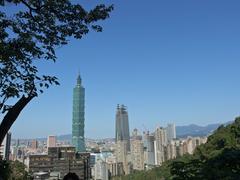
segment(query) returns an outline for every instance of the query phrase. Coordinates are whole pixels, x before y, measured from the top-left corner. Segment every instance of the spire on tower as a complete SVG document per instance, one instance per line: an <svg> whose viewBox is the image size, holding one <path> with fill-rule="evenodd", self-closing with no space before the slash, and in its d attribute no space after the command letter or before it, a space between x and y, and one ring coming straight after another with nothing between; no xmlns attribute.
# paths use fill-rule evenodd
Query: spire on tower
<svg viewBox="0 0 240 180"><path fill-rule="evenodd" d="M80 72L78 72L77 81L77 85L81 85L81 81Z"/></svg>

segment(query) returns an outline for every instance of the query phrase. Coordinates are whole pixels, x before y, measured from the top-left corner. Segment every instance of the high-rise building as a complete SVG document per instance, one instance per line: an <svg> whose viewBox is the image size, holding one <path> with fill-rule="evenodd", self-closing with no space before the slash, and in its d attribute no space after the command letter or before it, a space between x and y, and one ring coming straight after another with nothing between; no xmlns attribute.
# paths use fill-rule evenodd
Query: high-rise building
<svg viewBox="0 0 240 180"><path fill-rule="evenodd" d="M187 151L189 154L193 154L194 149L193 144L193 139L190 137L188 137L186 143L187 147Z"/></svg>
<svg viewBox="0 0 240 180"><path fill-rule="evenodd" d="M133 165L133 169L138 170L144 170L144 148L142 140L142 136L138 134L138 130L136 129L134 129L132 134L131 143L131 161Z"/></svg>
<svg viewBox="0 0 240 180"><path fill-rule="evenodd" d="M155 131L155 140L154 142L155 162L156 165L161 165L165 160L164 152L164 148L167 144L167 140L166 129L161 127L157 127L157 129Z"/></svg>
<svg viewBox="0 0 240 180"><path fill-rule="evenodd" d="M110 156L106 158L106 163L107 161L109 173L111 177L114 176L119 176L124 175L123 163L121 162L117 162L117 157L113 155L114 156Z"/></svg>
<svg viewBox="0 0 240 180"><path fill-rule="evenodd" d="M122 163L123 165L123 170L125 175L130 173L131 169L130 171L130 165L129 161L131 161L131 159L130 155L131 155L129 151L127 151L127 148L128 142L124 140L122 141L117 141L116 145L115 154L117 163Z"/></svg>
<svg viewBox="0 0 240 180"><path fill-rule="evenodd" d="M146 132L145 132L143 137L144 149L144 163L147 169L148 169L154 166L155 165L154 148L154 135L149 134L149 131L148 131Z"/></svg>
<svg viewBox="0 0 240 180"><path fill-rule="evenodd" d="M0 147L0 157L1 155L0 160L1 158L5 160L9 160L9 158L11 151L10 153L11 139L11 134L12 133L8 132L5 137L3 141L3 143Z"/></svg>
<svg viewBox="0 0 240 180"><path fill-rule="evenodd" d="M56 136L50 135L49 137L48 135L47 144L47 148L50 147L56 147Z"/></svg>
<svg viewBox="0 0 240 180"><path fill-rule="evenodd" d="M81 80L81 78L79 74L77 78L77 83L73 90L73 112L72 117L72 144L76 147L76 151L79 152L84 152L85 150L85 146L84 129L85 124L84 126L85 117L84 119L85 113L85 89L82 85Z"/></svg>
<svg viewBox="0 0 240 180"><path fill-rule="evenodd" d="M176 158L176 146L174 142L175 141L171 141L171 142L167 144L168 145L164 147L165 153L164 151L165 155L164 153L165 159L166 160L168 160Z"/></svg>
<svg viewBox="0 0 240 180"><path fill-rule="evenodd" d="M175 125L173 122L172 124L168 124L166 130L167 128L167 138L168 142L171 142L171 140L176 139L176 130Z"/></svg>
<svg viewBox="0 0 240 180"><path fill-rule="evenodd" d="M107 163L103 160L98 160L94 166L94 180L109 180L108 168Z"/></svg>
<svg viewBox="0 0 240 180"><path fill-rule="evenodd" d="M20 139L17 139L16 143L16 147L19 147L20 145Z"/></svg>
<svg viewBox="0 0 240 180"><path fill-rule="evenodd" d="M116 142L121 141L126 141L127 143L127 151L130 151L130 143L129 126L128 113L125 106L123 105L119 106L118 104L117 108L116 117L116 127L115 138Z"/></svg>

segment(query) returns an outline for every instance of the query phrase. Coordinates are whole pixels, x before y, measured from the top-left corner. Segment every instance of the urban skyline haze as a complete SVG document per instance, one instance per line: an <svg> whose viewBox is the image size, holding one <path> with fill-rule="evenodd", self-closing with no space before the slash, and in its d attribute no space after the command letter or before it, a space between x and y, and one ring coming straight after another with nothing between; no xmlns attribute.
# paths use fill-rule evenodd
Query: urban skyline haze
<svg viewBox="0 0 240 180"><path fill-rule="evenodd" d="M125 104L128 108L130 133L135 128L143 131L143 125L152 132L158 125L165 126L169 123L180 125L193 124L204 125L212 123L223 123L233 119L239 115L240 99L240 85L239 81L240 73L239 69L240 65L240 26L239 22L240 16L240 1L207 0L199 1L184 0L180 1L159 1L143 2L122 0L124 1L100 1L109 4L113 3L115 8L110 18L102 23L104 30L101 34L92 32L79 41L73 40L69 45L57 50L58 59L56 63L40 65L40 73L53 74L58 77L61 85L48 89L41 95L28 104L11 129L13 138L44 137L51 135L67 134L71 133L72 111L72 89L75 84L78 68L84 82L85 92L85 137L93 138L114 137L115 131L115 109L117 104ZM86 7L93 7L98 1L84 2Z"/></svg>

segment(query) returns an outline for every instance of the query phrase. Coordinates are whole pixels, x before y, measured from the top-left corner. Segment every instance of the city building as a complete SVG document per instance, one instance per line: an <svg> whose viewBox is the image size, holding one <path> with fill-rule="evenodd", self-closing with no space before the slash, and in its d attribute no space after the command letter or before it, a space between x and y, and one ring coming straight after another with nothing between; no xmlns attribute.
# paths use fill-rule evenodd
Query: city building
<svg viewBox="0 0 240 180"><path fill-rule="evenodd" d="M84 152L86 151L85 144L84 132L85 110L85 89L82 85L81 78L79 74L77 78L77 83L73 90L73 105L72 124L72 145L76 147L76 151L79 152Z"/></svg>
<svg viewBox="0 0 240 180"><path fill-rule="evenodd" d="M170 124L168 124L166 128L167 132L166 130L167 134L167 141L170 142L172 141L170 140L176 139L176 128L174 123Z"/></svg>
<svg viewBox="0 0 240 180"><path fill-rule="evenodd" d="M187 137L186 143L187 149L187 153L192 154L193 154L195 148L193 142L194 141L190 136L188 139Z"/></svg>
<svg viewBox="0 0 240 180"><path fill-rule="evenodd" d="M16 143L16 147L19 147L20 145L20 139L17 139Z"/></svg>
<svg viewBox="0 0 240 180"><path fill-rule="evenodd" d="M157 127L154 133L155 139L154 144L154 148L155 156L154 154L155 160L155 165L160 165L165 161L165 157L164 148L167 144L167 140L166 129L161 127Z"/></svg>
<svg viewBox="0 0 240 180"><path fill-rule="evenodd" d="M107 163L103 160L98 160L94 166L94 180L108 180L109 178L108 167Z"/></svg>
<svg viewBox="0 0 240 180"><path fill-rule="evenodd" d="M118 104L116 114L116 119L115 126L116 124L115 135L115 140L116 142L120 141L124 141L127 142L127 151L130 151L130 143L129 126L128 113L125 106L124 105L120 106Z"/></svg>
<svg viewBox="0 0 240 180"><path fill-rule="evenodd" d="M114 156L111 156L107 158L106 159L107 164L108 166L109 176L111 177L124 175L123 163L121 162L117 162L116 156L112 155Z"/></svg>
<svg viewBox="0 0 240 180"><path fill-rule="evenodd" d="M144 151L144 162L146 169L149 169L155 165L155 161L154 144L154 135L150 135L148 130L146 133L145 131L143 135Z"/></svg>
<svg viewBox="0 0 240 180"><path fill-rule="evenodd" d="M168 143L164 148L164 152L165 154L164 153L165 160L175 159L176 157L176 146L174 142L172 141Z"/></svg>
<svg viewBox="0 0 240 180"><path fill-rule="evenodd" d="M142 136L138 134L138 130L136 129L134 129L132 134L131 143L131 160L133 167L134 170L144 170L144 148L142 138Z"/></svg>
<svg viewBox="0 0 240 180"><path fill-rule="evenodd" d="M31 145L30 147L32 147L30 148L36 150L38 147L38 142L35 138L35 140L32 140Z"/></svg>
<svg viewBox="0 0 240 180"><path fill-rule="evenodd" d="M0 159L9 160L10 155L11 153L10 149L11 143L11 134L12 133L8 132L5 137L1 146L0 147Z"/></svg>
<svg viewBox="0 0 240 180"><path fill-rule="evenodd" d="M123 164L123 168L124 174L128 174L130 173L132 168L131 165L131 155L129 151L128 150L127 145L128 147L128 142L123 140L124 141L118 141L116 144L115 154L117 163L121 163Z"/></svg>
<svg viewBox="0 0 240 180"><path fill-rule="evenodd" d="M75 147L49 147L48 150L48 154L41 154L29 155L28 160L28 170L30 174L37 174L41 172L46 174L46 172L50 174L51 173L59 174L59 178L62 179L68 172L76 173L80 180L81 179L88 180L91 178L90 163L90 153L80 153L75 151Z"/></svg>
<svg viewBox="0 0 240 180"><path fill-rule="evenodd" d="M111 177L117 176L121 176L124 175L123 164L122 162L118 162L113 163L108 163L108 169L110 178Z"/></svg>
<svg viewBox="0 0 240 180"><path fill-rule="evenodd" d="M49 137L48 135L47 144L47 148L52 147L56 147L56 143L57 139L56 141L56 136L50 135Z"/></svg>

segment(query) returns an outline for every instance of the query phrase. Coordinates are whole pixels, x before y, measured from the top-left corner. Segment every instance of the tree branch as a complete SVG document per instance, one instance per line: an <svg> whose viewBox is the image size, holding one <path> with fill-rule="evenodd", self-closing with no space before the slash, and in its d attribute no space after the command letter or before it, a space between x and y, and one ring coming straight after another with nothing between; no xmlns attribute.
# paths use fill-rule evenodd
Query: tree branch
<svg viewBox="0 0 240 180"><path fill-rule="evenodd" d="M35 8L34 8L29 5L26 1L22 0L21 1L22 3L29 8L30 11L35 11L39 9Z"/></svg>
<svg viewBox="0 0 240 180"><path fill-rule="evenodd" d="M10 129L12 125L15 121L19 115L20 113L23 109L35 96L30 96L28 97L22 96L18 101L7 113L4 117L0 125L0 144L2 144L4 138L7 133Z"/></svg>

